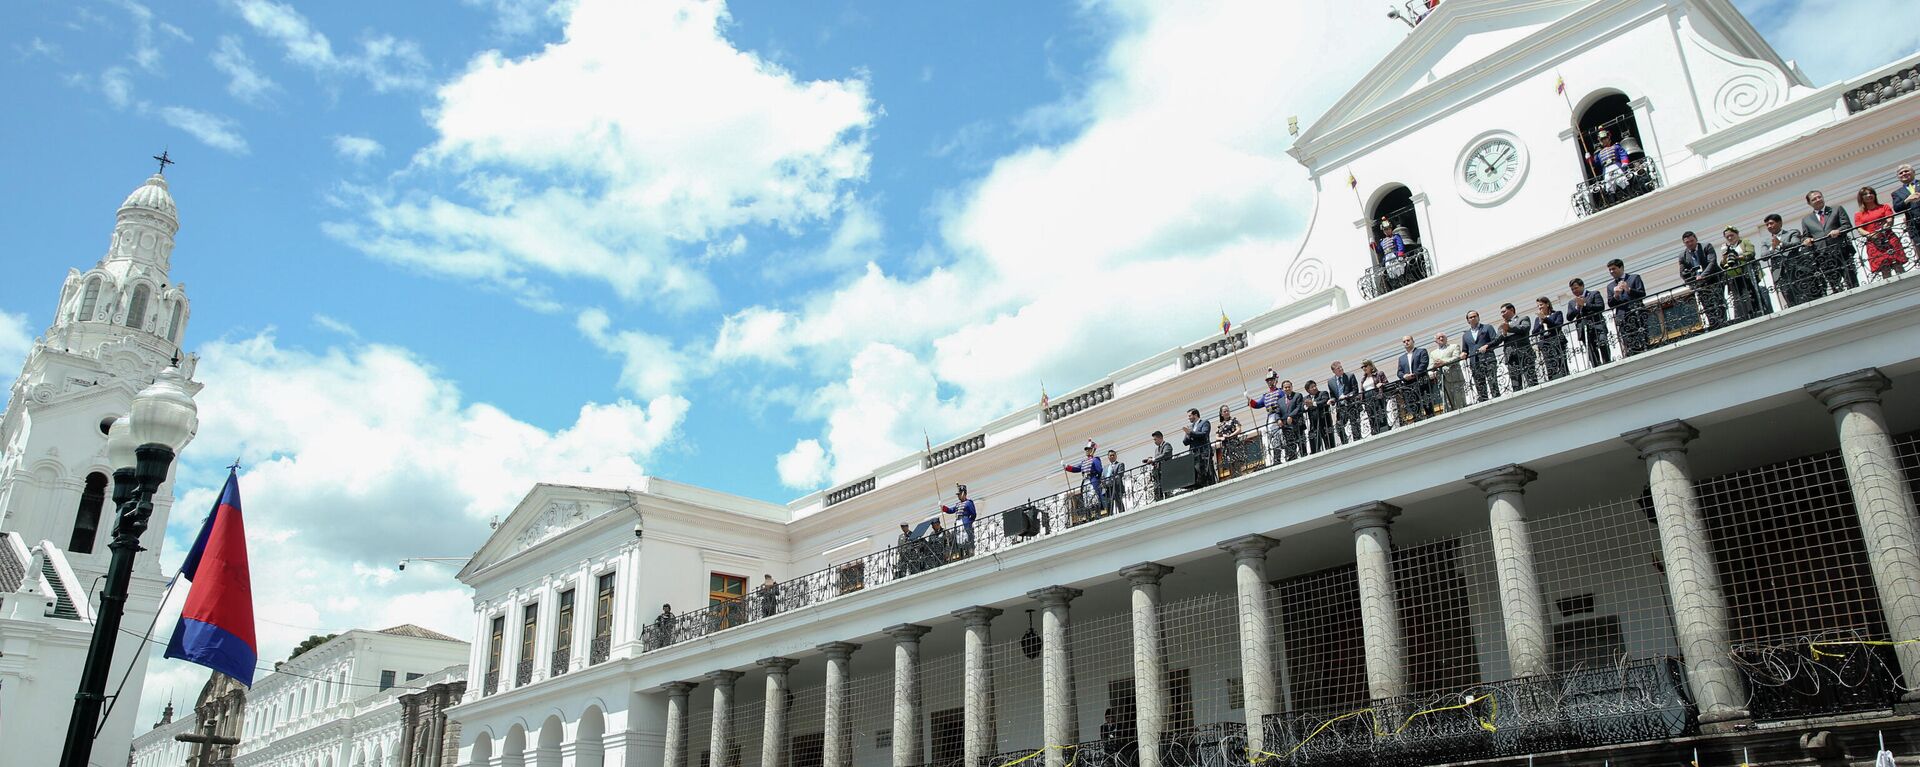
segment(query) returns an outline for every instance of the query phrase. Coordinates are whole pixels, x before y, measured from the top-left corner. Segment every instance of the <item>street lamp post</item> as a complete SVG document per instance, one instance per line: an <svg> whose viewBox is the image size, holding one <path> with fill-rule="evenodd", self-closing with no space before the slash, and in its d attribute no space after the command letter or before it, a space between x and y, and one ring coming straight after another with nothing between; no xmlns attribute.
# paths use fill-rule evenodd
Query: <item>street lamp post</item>
<svg viewBox="0 0 1920 767"><path fill-rule="evenodd" d="M134 398L129 416L116 419L109 429L107 451L113 469L116 520L110 545L111 557L80 685L75 697L61 767L88 767L108 681L134 562L153 510L152 497L163 482L178 451L191 440L197 427L197 408L178 368L170 366Z"/></svg>

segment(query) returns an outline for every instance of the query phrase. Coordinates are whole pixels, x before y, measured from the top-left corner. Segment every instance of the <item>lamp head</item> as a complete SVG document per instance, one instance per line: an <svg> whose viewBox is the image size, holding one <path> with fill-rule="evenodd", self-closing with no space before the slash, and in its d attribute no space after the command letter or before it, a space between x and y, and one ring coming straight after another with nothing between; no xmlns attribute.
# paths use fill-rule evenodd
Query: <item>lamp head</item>
<svg viewBox="0 0 1920 767"><path fill-rule="evenodd" d="M135 451L139 444L132 435L129 416L120 416L111 423L107 436L106 450L110 468L117 471L123 469L132 470L136 465Z"/></svg>
<svg viewBox="0 0 1920 767"><path fill-rule="evenodd" d="M140 392L134 399L129 417L132 440L136 446L161 445L177 454L193 437L197 429L197 407L185 384L185 379L177 367L170 366L161 372L154 382Z"/></svg>

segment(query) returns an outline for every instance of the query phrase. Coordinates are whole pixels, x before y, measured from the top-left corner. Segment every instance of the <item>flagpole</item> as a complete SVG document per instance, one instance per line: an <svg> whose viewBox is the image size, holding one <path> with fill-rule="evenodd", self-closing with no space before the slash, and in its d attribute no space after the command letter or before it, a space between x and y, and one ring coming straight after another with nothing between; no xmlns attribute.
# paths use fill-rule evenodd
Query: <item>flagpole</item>
<svg viewBox="0 0 1920 767"><path fill-rule="evenodd" d="M1064 475L1064 452L1057 431L1057 423L1049 417L1047 411L1050 401L1046 391L1044 380L1042 382L1041 417L1048 423L1056 445L1057 462L1063 466L1063 470L1060 472L1065 492L1072 492L1073 488L1071 482L1066 479Z"/></svg>
<svg viewBox="0 0 1920 767"><path fill-rule="evenodd" d="M1249 394L1243 368L1238 357L1238 352L1243 346L1233 343L1230 322L1226 320L1226 315L1222 307L1222 329L1229 346L1229 356L1233 359L1240 382L1243 388L1243 396Z"/></svg>
<svg viewBox="0 0 1920 767"><path fill-rule="evenodd" d="M1597 175L1601 174L1602 170L1596 167L1592 153L1584 139L1584 133L1580 129L1574 107L1566 90L1564 80L1556 70L1556 88L1569 108L1569 120L1577 141L1582 149L1583 157L1591 172Z"/></svg>
<svg viewBox="0 0 1920 767"><path fill-rule="evenodd" d="M935 494L934 498L937 506L941 505L939 500L941 496L940 488L940 484L937 473L937 466L932 459L932 455L930 439L923 428L923 442L925 446L925 457L935 490Z"/></svg>

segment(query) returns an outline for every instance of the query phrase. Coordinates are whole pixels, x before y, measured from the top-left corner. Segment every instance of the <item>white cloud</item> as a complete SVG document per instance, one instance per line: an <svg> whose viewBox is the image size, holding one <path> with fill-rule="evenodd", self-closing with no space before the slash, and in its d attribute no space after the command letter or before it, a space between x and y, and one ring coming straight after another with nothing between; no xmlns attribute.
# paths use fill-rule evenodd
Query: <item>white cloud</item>
<svg viewBox="0 0 1920 767"><path fill-rule="evenodd" d="M669 341L654 335L629 330L611 331L611 318L602 309L594 308L580 312L576 321L577 328L596 346L622 360L621 385L638 397L648 398L666 395L676 391L685 374L685 362Z"/></svg>
<svg viewBox="0 0 1920 767"><path fill-rule="evenodd" d="M191 43L192 39L180 28L170 23L158 20L150 8L133 0L119 0L119 4L126 10L133 24L134 32L133 49L129 56L135 63L148 72L159 73L162 55L160 47L164 38Z"/></svg>
<svg viewBox="0 0 1920 767"><path fill-rule="evenodd" d="M574 3L570 0L462 0L466 5L486 8L495 14L494 31L505 37L520 37L562 22L571 11Z"/></svg>
<svg viewBox="0 0 1920 767"><path fill-rule="evenodd" d="M31 347L34 336L28 329L27 318L25 314L16 314L0 311L0 392L10 387L22 362ZM0 403L0 409L4 409L4 405Z"/></svg>
<svg viewBox="0 0 1920 767"><path fill-rule="evenodd" d="M217 49L209 56L215 68L229 78L226 92L244 103L258 105L266 102L269 95L278 88L277 84L260 72L254 63L246 54L239 39L233 36L222 36Z"/></svg>
<svg viewBox="0 0 1920 767"><path fill-rule="evenodd" d="M156 114L167 124L185 132L211 147L237 155L246 155L250 150L246 140L238 133L236 124L230 118L180 106L167 106L156 109Z"/></svg>
<svg viewBox="0 0 1920 767"><path fill-rule="evenodd" d="M1284 267L1293 254L1311 193L1303 170L1285 155L1287 115L1310 115L1331 103L1395 42L1398 36L1332 33L1382 24L1371 8L1353 4L1181 3L1122 0L1088 7L1111 18L1119 32L1085 91L1035 110L1031 120L1045 122L1064 139L1025 147L995 160L985 175L938 211L950 262L919 277L891 274L875 265L829 293L803 299L798 308L758 307L734 313L722 331L720 347L738 358L829 367L834 380L812 393L811 409L823 420L821 461L797 445L783 479L814 479L806 468L825 462L829 481L845 480L922 446L916 420L939 438L1035 400L1043 378L1058 395L1143 357L1208 334L1222 305L1236 318L1258 313L1286 300Z"/></svg>
<svg viewBox="0 0 1920 767"><path fill-rule="evenodd" d="M359 54L338 54L327 36L314 28L307 18L290 5L269 0L229 0L229 4L255 32L280 44L287 60L325 76L346 76L363 78L376 92L420 88L427 85L429 65L417 43L387 35L369 35L362 39Z"/></svg>
<svg viewBox="0 0 1920 767"><path fill-rule="evenodd" d="M830 466L823 447L817 439L799 439L793 448L777 458L776 469L781 482L788 487L810 489L817 488L827 483Z"/></svg>
<svg viewBox="0 0 1920 767"><path fill-rule="evenodd" d="M864 178L868 167L866 130L875 114L865 80L802 81L775 64L735 48L723 34L730 17L717 0L633 3L622 0L583 0L572 7L563 41L517 60L492 51L476 57L464 74L440 88L433 120L439 138L417 158L422 173L459 181L459 197L425 190L366 194L367 220L330 226L332 234L373 255L446 273L511 285L523 284L529 272L603 280L626 298L663 298L670 307L699 306L715 298L713 285L697 267L707 243L733 241L741 227L763 225L791 228L826 219L839 209L846 185Z"/></svg>
<svg viewBox="0 0 1920 767"><path fill-rule="evenodd" d="M102 72L99 85L102 93L112 106L123 109L133 105L132 91L133 87L129 71L122 67L111 67Z"/></svg>
<svg viewBox="0 0 1920 767"><path fill-rule="evenodd" d="M323 328L351 339L358 340L359 334L356 329L346 322L325 314L314 314L313 319L315 324Z"/></svg>
<svg viewBox="0 0 1920 767"><path fill-rule="evenodd" d="M376 140L369 137L349 135L335 135L332 141L335 152L340 157L357 162L362 162L384 153L384 147Z"/></svg>
<svg viewBox="0 0 1920 767"><path fill-rule="evenodd" d="M201 431L183 455L188 462L162 556L168 568L176 565L225 473L216 468L239 456L255 594L274 597L257 601L262 662L277 660L308 634L412 622L459 637L471 633L471 597L442 566L393 571L394 561L407 556L460 556L475 550L488 533L487 519L505 515L536 481L559 479L619 487L630 484L684 420L688 404L678 396L583 406L572 424L552 430L521 421L492 406L465 400L457 386L404 348L357 343L316 353L282 346L269 334L205 345L197 377L209 384L199 396ZM177 663L155 660L142 705L156 713L169 685L185 690Z"/></svg>

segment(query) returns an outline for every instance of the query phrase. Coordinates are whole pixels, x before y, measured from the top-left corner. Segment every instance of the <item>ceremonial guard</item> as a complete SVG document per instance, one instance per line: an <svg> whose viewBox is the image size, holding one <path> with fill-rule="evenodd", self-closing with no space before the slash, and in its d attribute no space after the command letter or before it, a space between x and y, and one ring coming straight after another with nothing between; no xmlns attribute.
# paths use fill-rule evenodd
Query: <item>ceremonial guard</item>
<svg viewBox="0 0 1920 767"><path fill-rule="evenodd" d="M1089 438L1083 448L1084 456L1076 462L1065 464L1065 471L1082 475L1081 494L1082 510L1105 507L1103 464L1096 453L1097 444Z"/></svg>
<svg viewBox="0 0 1920 767"><path fill-rule="evenodd" d="M1282 451L1286 436L1283 432L1286 422L1282 409L1287 397L1279 388L1277 372L1269 367L1265 381L1269 389L1258 397L1248 399L1249 407L1258 410L1264 409L1267 414L1263 429L1271 464L1278 465L1281 461Z"/></svg>
<svg viewBox="0 0 1920 767"><path fill-rule="evenodd" d="M977 511L974 501L969 498L966 484L956 484L956 501L951 505L940 505L940 511L944 514L951 514L956 516L961 528L961 543L963 556L971 553L974 543L974 525L977 515Z"/></svg>
<svg viewBox="0 0 1920 767"><path fill-rule="evenodd" d="M1603 177L1602 186L1608 193L1617 193L1626 189L1630 182L1628 171L1631 162L1628 154L1624 147L1614 143L1610 133L1603 129L1596 134L1600 146L1593 153L1594 169Z"/></svg>

